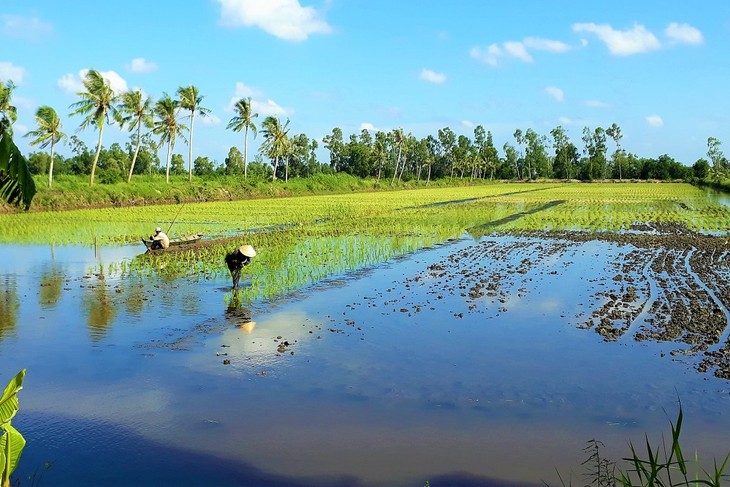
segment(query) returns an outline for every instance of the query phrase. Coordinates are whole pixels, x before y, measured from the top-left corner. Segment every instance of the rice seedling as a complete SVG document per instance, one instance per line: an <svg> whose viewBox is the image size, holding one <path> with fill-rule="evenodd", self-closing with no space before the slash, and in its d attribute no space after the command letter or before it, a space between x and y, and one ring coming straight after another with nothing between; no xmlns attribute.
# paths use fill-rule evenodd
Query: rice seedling
<svg viewBox="0 0 730 487"><path fill-rule="evenodd" d="M0 215L0 242L91 244L137 242L157 225L166 230L175 221L172 236L201 232L218 243L191 250L144 256L128 261L111 263L88 272L111 276L209 279L228 277L223 262L224 253L245 242L260 250L255 263L244 271L249 284L242 296L247 300L268 299L340 274L379 264L392 258L462 236L468 231L475 238L492 233L546 231L627 232L637 223L669 223L682 225L691 230L715 233L727 232L730 221L730 209L714 201L701 189L685 184L622 183L576 184L536 183L527 185L497 184L459 188L440 188L374 193L360 193L253 200L145 207L113 208L61 212Z"/></svg>

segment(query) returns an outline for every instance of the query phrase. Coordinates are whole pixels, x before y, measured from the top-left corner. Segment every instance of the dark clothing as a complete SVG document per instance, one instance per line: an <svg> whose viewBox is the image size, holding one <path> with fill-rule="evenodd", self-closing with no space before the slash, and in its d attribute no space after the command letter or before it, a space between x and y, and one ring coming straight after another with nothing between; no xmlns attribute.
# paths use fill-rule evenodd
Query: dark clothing
<svg viewBox="0 0 730 487"><path fill-rule="evenodd" d="M225 255L225 262L231 274L233 282L233 287L235 290L238 286L243 266L250 264L251 258L244 255L238 249Z"/></svg>

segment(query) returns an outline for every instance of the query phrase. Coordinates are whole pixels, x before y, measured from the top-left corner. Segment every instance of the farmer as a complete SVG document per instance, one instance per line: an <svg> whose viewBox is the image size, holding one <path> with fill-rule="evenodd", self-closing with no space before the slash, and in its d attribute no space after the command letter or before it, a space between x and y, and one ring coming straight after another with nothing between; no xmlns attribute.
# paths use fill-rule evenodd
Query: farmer
<svg viewBox="0 0 730 487"><path fill-rule="evenodd" d="M164 233L160 227L156 227L154 235L149 238L152 240L151 248L152 250L161 249L166 249L169 247L170 243L169 237Z"/></svg>
<svg viewBox="0 0 730 487"><path fill-rule="evenodd" d="M229 253L225 257L225 261L231 274L233 282L233 289L237 289L240 278L242 268L250 263L252 258L256 256L256 252L252 245L244 245Z"/></svg>

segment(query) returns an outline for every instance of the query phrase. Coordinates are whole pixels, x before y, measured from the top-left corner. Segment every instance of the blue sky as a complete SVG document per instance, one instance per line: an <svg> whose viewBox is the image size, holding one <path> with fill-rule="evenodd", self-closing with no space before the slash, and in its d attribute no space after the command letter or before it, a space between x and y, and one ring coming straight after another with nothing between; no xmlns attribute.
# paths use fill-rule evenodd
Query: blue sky
<svg viewBox="0 0 730 487"><path fill-rule="evenodd" d="M85 69L101 71L118 90L139 88L155 98L191 84L198 87L212 116L195 120L194 156L207 155L221 164L233 144L243 149L243 135L226 129L235 99L250 96L261 123L267 114L290 119L291 134L304 133L319 140L337 126L348 136L365 128L387 131L400 127L420 138L447 126L459 134L473 136L473 127L479 123L492 132L499 151L518 128L546 135L560 124L580 149L582 128L619 124L623 133L622 147L644 158L667 154L688 165L706 156L708 136L730 144L730 2L719 0L689 2L682 0L549 1L429 0L188 0L184 2L137 0L24 0L0 5L0 80L12 79L17 86L13 100L20 114L14 130L18 136L33 128L37 106L50 104L62 117L64 131L95 147L97 134L92 128L77 133L81 118L69 116ZM105 145L128 141L128 133L115 127L105 129ZM30 151L25 138L17 137L21 151ZM175 150L187 158L187 148L179 142ZM250 141L249 151L257 149L261 137ZM59 151L70 156L68 146Z"/></svg>

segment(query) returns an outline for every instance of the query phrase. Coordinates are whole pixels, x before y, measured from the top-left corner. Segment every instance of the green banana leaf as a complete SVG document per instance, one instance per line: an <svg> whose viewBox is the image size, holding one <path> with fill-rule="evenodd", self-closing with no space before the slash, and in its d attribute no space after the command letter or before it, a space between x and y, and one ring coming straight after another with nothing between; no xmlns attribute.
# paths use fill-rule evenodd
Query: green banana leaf
<svg viewBox="0 0 730 487"><path fill-rule="evenodd" d="M0 398L0 427L11 420L17 412L19 407L19 403L17 395L19 391L23 388L23 383L26 372L26 369L23 369L9 382Z"/></svg>
<svg viewBox="0 0 730 487"><path fill-rule="evenodd" d="M23 156L13 140L10 130L3 130L0 126L0 199L5 201L12 205L21 206L27 210L30 206L32 200L36 192L36 188L29 169L27 160Z"/></svg>
<svg viewBox="0 0 730 487"><path fill-rule="evenodd" d="M4 453L4 457L2 465L2 475L1 475L3 487L10 485L10 475L13 473L19 462L21 454L26 442L22 435L13 427L9 424L5 424L0 427L5 433L0 438L0 448Z"/></svg>

